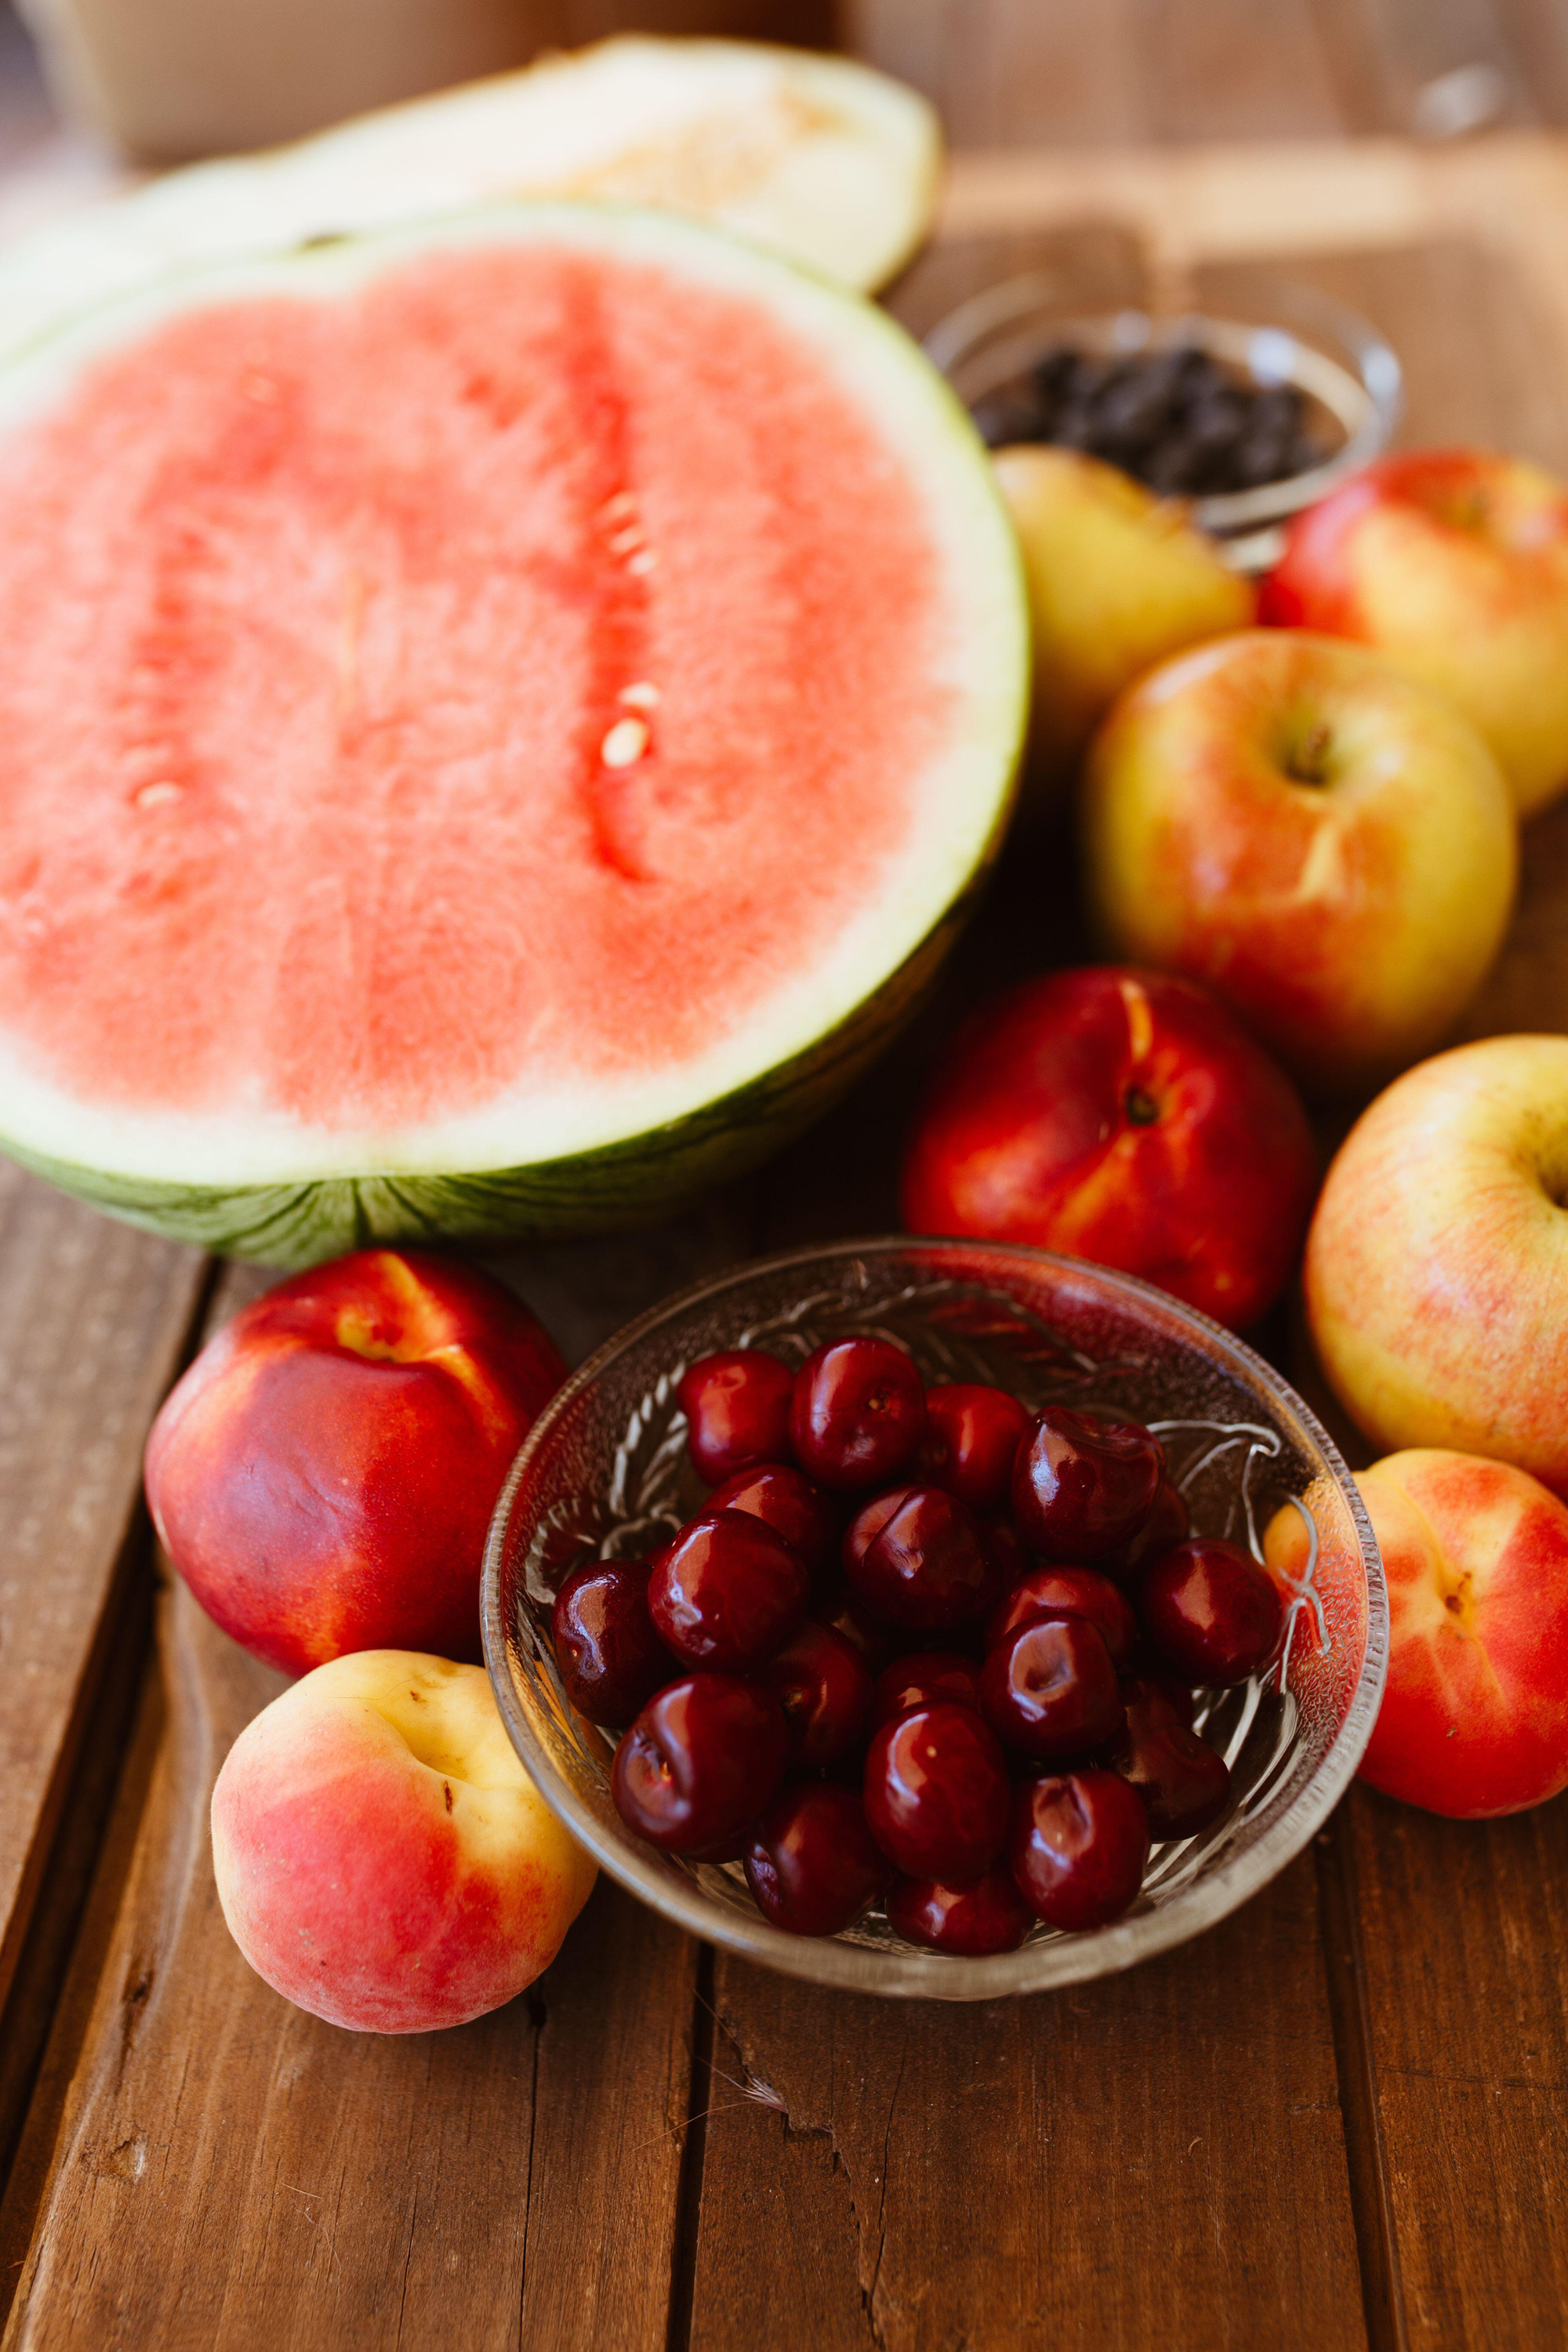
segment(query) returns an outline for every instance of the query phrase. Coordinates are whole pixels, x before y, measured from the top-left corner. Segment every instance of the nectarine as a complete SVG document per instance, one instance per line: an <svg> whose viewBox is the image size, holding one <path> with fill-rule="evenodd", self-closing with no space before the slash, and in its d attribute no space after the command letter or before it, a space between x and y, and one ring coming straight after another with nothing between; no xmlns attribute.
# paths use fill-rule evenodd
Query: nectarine
<svg viewBox="0 0 1568 2352"><path fill-rule="evenodd" d="M217 1778L211 1808L215 1872L225 1916L246 1959L283 1997L334 2024L359 2031L405 2034L465 2022L510 2000L549 1965L593 1885L595 1867L545 1806L510 1745L482 1668L383 1649L340 1658L320 1667L269 1705L238 1737Z"/></svg>
<svg viewBox="0 0 1568 2352"><path fill-rule="evenodd" d="M529 1309L489 1276L450 1260L384 1249L353 1255L287 1280L240 1311L205 1347L167 1398L148 1438L144 1480L153 1523L173 1563L213 1620L264 1661L296 1675L347 1651L395 1646L479 1661L479 1584L488 1519L513 1455L566 1367Z"/></svg>
<svg viewBox="0 0 1568 2352"><path fill-rule="evenodd" d="M1531 1476L1500 1463L1451 1451L1416 1449L1395 1453L1356 1475L1383 1557L1390 1602L1391 1650L1385 1691L1360 1775L1384 1792L1447 1816L1482 1819L1537 1804L1568 1785L1568 1509ZM1301 1572L1306 1537L1300 1512L1287 1507L1267 1530L1265 1550L1269 1568L1295 1580Z"/></svg>

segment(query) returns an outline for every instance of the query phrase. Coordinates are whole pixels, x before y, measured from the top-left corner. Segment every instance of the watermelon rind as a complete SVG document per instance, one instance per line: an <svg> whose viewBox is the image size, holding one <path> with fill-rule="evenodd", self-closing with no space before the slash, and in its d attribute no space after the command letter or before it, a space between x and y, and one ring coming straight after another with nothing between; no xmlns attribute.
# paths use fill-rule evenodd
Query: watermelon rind
<svg viewBox="0 0 1568 2352"><path fill-rule="evenodd" d="M859 290L875 290L900 269L927 235L939 192L942 142L933 109L907 86L850 59L742 41L621 35L522 68L373 111L283 147L187 166L36 230L0 254L0 352L17 349L84 310L195 262L273 253L321 238L374 231L510 199L562 198L662 206L710 221Z"/></svg>
<svg viewBox="0 0 1568 2352"><path fill-rule="evenodd" d="M56 1088L0 1037L0 1150L69 1191L129 1221L186 1242L282 1266L302 1265L365 1242L579 1233L641 1223L758 1162L831 1105L890 1038L928 991L997 850L1012 809L1027 711L1029 630L1017 544L969 416L900 328L872 304L763 250L672 215L603 206L552 204L481 210L271 258L190 268L82 319L0 366L0 434L50 408L91 362L190 308L279 291L329 299L434 248L564 241L656 262L758 297L816 344L907 455L953 583L958 642L950 656L964 718L934 772L919 779L914 839L887 892L814 971L803 972L757 1025L724 1039L710 1059L617 1090L603 1087L384 1139L302 1130L280 1118L141 1113L86 1103Z"/></svg>

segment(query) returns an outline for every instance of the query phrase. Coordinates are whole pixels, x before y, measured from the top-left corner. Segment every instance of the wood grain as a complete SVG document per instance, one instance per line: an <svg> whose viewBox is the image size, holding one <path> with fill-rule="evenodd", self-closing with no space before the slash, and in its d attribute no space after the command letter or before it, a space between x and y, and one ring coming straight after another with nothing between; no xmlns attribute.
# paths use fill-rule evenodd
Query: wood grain
<svg viewBox="0 0 1568 2352"><path fill-rule="evenodd" d="M688 2084L695 1948L609 1885L598 1889L555 1965L521 2000L459 2032L395 2040L347 2034L292 2009L252 1975L227 1935L212 1880L206 1823L212 1781L234 1737L284 1684L216 1630L177 1584L162 1603L160 1730L128 1857L113 1839L103 1858L113 1917L84 1936L17 2174L38 2205L32 2246L4 2340L8 2351L103 2343L271 2352L280 2344L394 2347L455 2338L467 2346L663 2346ZM229 1309L264 1279L250 1271L231 1275L222 1302Z"/></svg>
<svg viewBox="0 0 1568 2352"><path fill-rule="evenodd" d="M1568 2297L1568 1799L1490 1824L1447 1822L1358 1789L1348 1810L1359 1902L1371 2041L1403 2280L1407 2342L1418 2352L1446 2352L1458 2345L1499 2352L1534 2352L1563 2343Z"/></svg>
<svg viewBox="0 0 1568 2352"><path fill-rule="evenodd" d="M0 1815L0 2013L2 2017L69 1780L89 1724L106 1659L127 1601L139 1507L141 1454L149 1423L182 1354L200 1295L205 1263L198 1255L113 1224L0 1160L0 1681L7 1696L0 1717L0 1778L7 1796Z"/></svg>
<svg viewBox="0 0 1568 2352"><path fill-rule="evenodd" d="M773 2315L790 2314L790 2338L819 2347L907 2352L962 2344L971 2352L1033 2344L1086 2352L1163 2344L1333 2352L1365 2342L1311 1864L1304 1858L1236 1919L1155 1966L1053 1996L973 2009L889 2004L806 1989L720 1956L715 1997L720 2026L699 2224L693 2352L780 2340Z"/></svg>

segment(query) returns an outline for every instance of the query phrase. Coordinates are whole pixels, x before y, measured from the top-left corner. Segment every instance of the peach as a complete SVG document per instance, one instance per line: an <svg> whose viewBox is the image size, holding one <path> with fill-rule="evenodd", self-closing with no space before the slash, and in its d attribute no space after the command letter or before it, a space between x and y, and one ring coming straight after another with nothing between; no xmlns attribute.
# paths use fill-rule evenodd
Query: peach
<svg viewBox="0 0 1568 2352"><path fill-rule="evenodd" d="M406 2034L465 2022L512 1999L550 1964L593 1885L596 1869L545 1806L510 1745L482 1668L393 1650L370 1650L322 1664L269 1705L237 1738L218 1776L211 1803L214 1864L224 1916L247 1961L284 1998L334 2024L356 2031Z"/></svg>
<svg viewBox="0 0 1568 2352"><path fill-rule="evenodd" d="M1356 1476L1381 1549L1389 1593L1392 1648L1384 1696L1360 1775L1388 1795L1457 1818L1486 1818L1536 1805L1568 1786L1568 1509L1534 1478L1504 1464L1447 1450L1411 1449L1392 1454ZM1276 1572L1299 1579L1306 1538L1299 1513L1287 1507L1267 1531L1265 1556Z"/></svg>
<svg viewBox="0 0 1568 2352"><path fill-rule="evenodd" d="M144 1480L153 1523L173 1563L212 1619L258 1657L295 1675L357 1648L405 1647L477 1662L480 1654L479 1583L489 1517L515 1452L566 1366L531 1312L490 1277L454 1261L384 1249L350 1255L287 1280L240 1311L206 1346L167 1398L148 1439Z"/></svg>
<svg viewBox="0 0 1568 2352"><path fill-rule="evenodd" d="M1209 983L1306 1085L1330 1094L1377 1083L1440 1040L1482 979L1500 942L1512 901L1517 865L1516 821L1498 767L1475 730L1442 700L1359 646L1301 633L1258 630L1218 640L1162 666L1119 700L1095 742L1084 781L1083 835L1089 895L1100 931L1116 955Z"/></svg>
<svg viewBox="0 0 1568 2352"><path fill-rule="evenodd" d="M1361 640L1443 695L1476 726L1494 752L1522 814L1543 805L1568 783L1568 485L1534 465L1479 449L1412 451L1386 457L1296 520L1262 599L1267 619Z"/></svg>
<svg viewBox="0 0 1568 2352"><path fill-rule="evenodd" d="M1405 1073L1365 1110L1331 1163L1309 1234L1303 1281L1310 1328L1328 1381L1359 1428L1379 1448L1438 1445L1509 1460L1566 1496L1568 1489L1568 1037L1496 1037L1454 1049Z"/></svg>
<svg viewBox="0 0 1568 2352"><path fill-rule="evenodd" d="M1226 1323L1246 1328L1269 1307L1292 1273L1317 1183L1317 1160L1305 1111L1290 1082L1215 997L1188 982L1110 965L1055 973L1026 982L980 1009L961 1031L936 1071L907 1148L901 1177L901 1217L909 1231L1026 1242L1120 1268L1154 1283Z"/></svg>
<svg viewBox="0 0 1568 2352"><path fill-rule="evenodd" d="M1034 681L1031 755L1045 772L1058 771L1075 760L1117 693L1154 662L1182 648L1247 625L1254 616L1255 592L1249 581L1227 568L1215 542L1193 523L1183 502L1161 498L1110 465L1070 449L1033 446L1005 448L994 457L995 475L1020 539L1033 626Z"/></svg>

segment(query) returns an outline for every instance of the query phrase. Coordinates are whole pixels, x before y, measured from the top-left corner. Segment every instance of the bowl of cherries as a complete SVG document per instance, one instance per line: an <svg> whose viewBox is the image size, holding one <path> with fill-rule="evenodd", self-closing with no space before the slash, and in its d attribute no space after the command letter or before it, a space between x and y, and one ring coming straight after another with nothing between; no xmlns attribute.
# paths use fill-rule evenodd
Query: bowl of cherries
<svg viewBox="0 0 1568 2352"><path fill-rule="evenodd" d="M734 1270L647 1313L579 1368L531 1430L496 1507L484 1568L485 1653L507 1729L549 1803L612 1875L693 1933L812 1979L889 1994L980 2000L1082 1979L1163 1950L1224 1916L1298 1853L1348 1785L1374 1721L1387 1647L1387 1604L1375 1542L1346 1467L1302 1401L1244 1343L1161 1292L1127 1276L1019 1245L892 1240L799 1253ZM1307 1566L1271 1570L1268 1529L1279 1513L1308 1527Z"/></svg>

